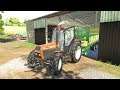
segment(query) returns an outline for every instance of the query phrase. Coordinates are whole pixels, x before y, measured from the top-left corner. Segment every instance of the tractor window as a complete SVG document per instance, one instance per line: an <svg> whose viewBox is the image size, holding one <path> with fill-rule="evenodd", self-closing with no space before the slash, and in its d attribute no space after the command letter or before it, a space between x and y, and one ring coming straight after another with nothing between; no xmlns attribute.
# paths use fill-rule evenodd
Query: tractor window
<svg viewBox="0 0 120 90"><path fill-rule="evenodd" d="M58 30L55 28L54 27L52 34L52 42L56 42Z"/></svg>
<svg viewBox="0 0 120 90"><path fill-rule="evenodd" d="M56 41L56 30L54 28L52 36L52 41Z"/></svg>
<svg viewBox="0 0 120 90"><path fill-rule="evenodd" d="M71 28L65 31L65 46L69 46L74 37L74 28Z"/></svg>

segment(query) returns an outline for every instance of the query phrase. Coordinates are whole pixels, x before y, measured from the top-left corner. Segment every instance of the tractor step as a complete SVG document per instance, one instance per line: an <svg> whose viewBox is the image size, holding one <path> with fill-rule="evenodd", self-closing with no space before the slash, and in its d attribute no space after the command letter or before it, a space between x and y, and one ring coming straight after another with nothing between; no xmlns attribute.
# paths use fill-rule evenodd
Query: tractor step
<svg viewBox="0 0 120 90"><path fill-rule="evenodd" d="M65 57L64 55L64 61L67 62L71 61L71 56L70 55L66 55Z"/></svg>

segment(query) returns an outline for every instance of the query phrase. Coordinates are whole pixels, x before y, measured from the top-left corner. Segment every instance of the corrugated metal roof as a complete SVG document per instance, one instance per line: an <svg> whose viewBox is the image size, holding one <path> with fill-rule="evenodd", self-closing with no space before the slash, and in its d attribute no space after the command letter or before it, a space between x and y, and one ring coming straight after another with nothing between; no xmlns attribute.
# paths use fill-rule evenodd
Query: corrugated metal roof
<svg viewBox="0 0 120 90"><path fill-rule="evenodd" d="M116 21L120 21L120 11L101 11L101 15L100 22L109 22Z"/></svg>
<svg viewBox="0 0 120 90"><path fill-rule="evenodd" d="M101 11L100 22L107 22L116 21L120 21L120 11ZM63 15L69 13L74 12L76 11L59 11L57 12L43 16L35 19L30 20L28 21L33 21L44 18L51 18L57 16ZM84 16L83 15L83 17L84 17Z"/></svg>
<svg viewBox="0 0 120 90"><path fill-rule="evenodd" d="M43 18L49 18L61 15L66 14L74 11L59 11L57 12L43 16L35 19L30 20L33 21Z"/></svg>

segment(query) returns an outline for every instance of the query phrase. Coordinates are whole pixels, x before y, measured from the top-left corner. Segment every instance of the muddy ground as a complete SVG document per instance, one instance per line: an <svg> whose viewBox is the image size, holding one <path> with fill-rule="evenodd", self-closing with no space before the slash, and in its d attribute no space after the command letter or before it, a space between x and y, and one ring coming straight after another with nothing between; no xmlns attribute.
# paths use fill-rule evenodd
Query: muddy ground
<svg viewBox="0 0 120 90"><path fill-rule="evenodd" d="M26 65L25 67L26 61L26 57L24 56L22 57L21 57L11 60L10 61L6 63L1 65L0 68L0 79L120 79L120 77L115 76L105 72L98 70L100 69L94 68L97 67L93 64L88 63L87 61L87 64L84 60L88 59L86 57L82 57L81 62L75 63L76 64L72 63L68 63L64 64L62 72L59 76L55 76L48 74L47 70L45 69L47 68L43 68L42 70L35 72L31 71L31 69L29 69Z"/></svg>
<svg viewBox="0 0 120 90"><path fill-rule="evenodd" d="M24 57L19 57L21 58L18 58L11 60L8 62L0 66L0 72L1 70L0 74L0 78L3 79L73 79L77 78L82 79L82 78L77 76L77 75L74 74L74 72L67 71L63 70L61 74L58 76L54 76L47 73L46 68L44 68L41 70L37 72L30 71L32 70L28 68L24 65L26 62L26 61Z"/></svg>
<svg viewBox="0 0 120 90"><path fill-rule="evenodd" d="M82 56L80 62L76 63L68 63L64 64L63 69L61 75L57 76L53 76L48 74L45 68L38 72L34 72L30 70L26 65L25 67L26 59L26 58L29 53L33 48L27 48L20 46L14 44L22 43L23 42L19 41L12 44L12 42L4 43L0 43L0 79L120 79L120 76L113 75L107 72L103 71L103 69L101 69L101 65L97 65L95 60L93 60L89 58Z"/></svg>
<svg viewBox="0 0 120 90"><path fill-rule="evenodd" d="M25 42L23 41L12 41L14 42L10 42L2 43L0 41L0 64L3 64L15 58L24 56L28 54L29 54L29 52L34 48L26 48L21 45Z"/></svg>

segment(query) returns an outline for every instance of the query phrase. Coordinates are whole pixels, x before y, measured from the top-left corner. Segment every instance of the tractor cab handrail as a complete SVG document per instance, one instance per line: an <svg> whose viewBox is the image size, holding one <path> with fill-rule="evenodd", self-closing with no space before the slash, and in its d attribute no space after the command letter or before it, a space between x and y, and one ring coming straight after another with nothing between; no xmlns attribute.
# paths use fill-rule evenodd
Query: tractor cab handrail
<svg viewBox="0 0 120 90"><path fill-rule="evenodd" d="M68 32L70 28L75 28L75 26L70 26L72 27L69 27L65 29L64 29L63 33L64 32L68 30Z"/></svg>
<svg viewBox="0 0 120 90"><path fill-rule="evenodd" d="M70 26L72 27L65 28L63 32L64 32L70 29L71 28L80 27L78 26Z"/></svg>

